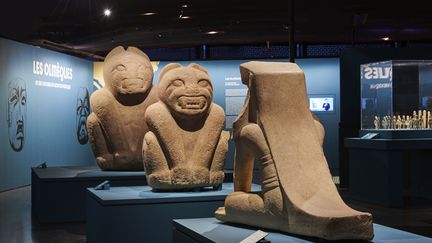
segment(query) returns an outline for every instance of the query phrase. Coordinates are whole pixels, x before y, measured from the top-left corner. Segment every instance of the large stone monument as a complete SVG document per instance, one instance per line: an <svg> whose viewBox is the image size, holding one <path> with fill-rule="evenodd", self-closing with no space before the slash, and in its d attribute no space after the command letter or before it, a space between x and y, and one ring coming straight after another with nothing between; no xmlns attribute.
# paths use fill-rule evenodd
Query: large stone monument
<svg viewBox="0 0 432 243"><path fill-rule="evenodd" d="M91 96L90 100L92 112L87 120L89 139L98 165L104 170L143 170L141 149L144 136L148 129L144 118L147 107L158 101L157 90L152 84L153 70L150 61L146 54L134 47L130 47L126 50L120 46L115 48L106 56L103 69L103 74L105 82L105 87L94 92Z"/></svg>
<svg viewBox="0 0 432 243"><path fill-rule="evenodd" d="M373 238L372 214L352 210L343 202L332 180L322 147L324 132L323 127L314 119L308 108L304 74L296 64L290 63L262 62L248 62L240 66L242 80L250 89L243 109L233 125L233 134L236 145L236 152L234 174L235 191L226 198L224 207L218 208L215 214L217 219L228 222L238 223L298 234L323 238L328 240L351 239L369 240ZM251 192L252 175L254 159L259 161L261 173L262 191L255 193Z"/></svg>
<svg viewBox="0 0 432 243"><path fill-rule="evenodd" d="M148 107L145 117L150 131L145 135L143 147L143 159L148 183L152 188L161 190L193 188L211 186L218 187L224 180L224 165L228 144L228 133L222 131L225 118L223 109L212 101L213 89L210 77L204 68L196 64L191 64L186 67L174 63L168 65L161 71L158 82L159 94L160 101Z"/></svg>

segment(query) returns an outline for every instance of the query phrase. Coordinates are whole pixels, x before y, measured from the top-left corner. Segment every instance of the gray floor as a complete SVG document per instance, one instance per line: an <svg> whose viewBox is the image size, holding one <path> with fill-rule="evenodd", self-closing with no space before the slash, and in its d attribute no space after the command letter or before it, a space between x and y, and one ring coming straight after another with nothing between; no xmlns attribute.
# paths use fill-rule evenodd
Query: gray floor
<svg viewBox="0 0 432 243"><path fill-rule="evenodd" d="M31 218L31 188L28 186L22 188L0 193L0 243L29 243L33 242L40 243L59 243L82 243L86 242L85 229L85 224L81 223L55 224L40 224ZM405 209L387 208L348 200L348 204L352 207L359 210L372 212L376 223L430 237L432 237L432 205L426 206L406 208ZM345 191L340 193L344 197Z"/></svg>
<svg viewBox="0 0 432 243"><path fill-rule="evenodd" d="M30 186L0 193L0 243L29 243L33 242L38 243L81 243L86 242L85 229L85 224L81 223L55 224L44 224L42 225L33 220L31 214L31 190Z"/></svg>

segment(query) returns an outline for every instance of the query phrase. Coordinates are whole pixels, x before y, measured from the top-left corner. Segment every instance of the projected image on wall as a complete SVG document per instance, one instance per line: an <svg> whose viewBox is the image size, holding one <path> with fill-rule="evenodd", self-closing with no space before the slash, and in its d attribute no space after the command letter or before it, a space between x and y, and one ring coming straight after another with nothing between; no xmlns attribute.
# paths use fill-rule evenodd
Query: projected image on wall
<svg viewBox="0 0 432 243"><path fill-rule="evenodd" d="M332 97L310 97L309 100L310 111L321 112L330 112L334 111L334 98Z"/></svg>
<svg viewBox="0 0 432 243"><path fill-rule="evenodd" d="M19 152L23 149L25 137L26 106L27 100L26 85L23 79L19 78L15 78L8 83L8 97L7 116L8 132L9 142L11 147L15 152Z"/></svg>
<svg viewBox="0 0 432 243"><path fill-rule="evenodd" d="M81 87L78 92L77 101L76 113L77 121L77 128L76 130L77 134L77 138L80 144L86 144L88 141L88 134L86 122L88 117L90 113L89 92L87 88L83 87Z"/></svg>

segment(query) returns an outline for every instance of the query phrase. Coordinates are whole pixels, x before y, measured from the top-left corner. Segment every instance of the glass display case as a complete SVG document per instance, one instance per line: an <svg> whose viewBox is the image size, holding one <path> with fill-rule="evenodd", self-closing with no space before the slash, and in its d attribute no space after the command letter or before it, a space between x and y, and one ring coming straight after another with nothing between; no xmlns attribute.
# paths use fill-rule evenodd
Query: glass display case
<svg viewBox="0 0 432 243"><path fill-rule="evenodd" d="M432 137L432 60L390 60L381 62L364 64L360 66L361 78L361 133L375 132L381 135L389 134L402 133L406 136L411 137Z"/></svg>

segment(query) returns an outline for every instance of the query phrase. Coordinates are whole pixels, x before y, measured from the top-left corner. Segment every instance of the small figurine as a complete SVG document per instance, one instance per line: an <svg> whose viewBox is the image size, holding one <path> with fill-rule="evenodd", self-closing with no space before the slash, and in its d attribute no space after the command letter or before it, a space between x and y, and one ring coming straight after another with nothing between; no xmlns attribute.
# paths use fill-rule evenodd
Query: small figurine
<svg viewBox="0 0 432 243"><path fill-rule="evenodd" d="M382 120L382 124L381 124L383 129L388 129L388 117L386 116L384 116Z"/></svg>
<svg viewBox="0 0 432 243"><path fill-rule="evenodd" d="M379 129L380 127L380 119L377 115L376 117L375 115L374 124L375 129Z"/></svg>
<svg viewBox="0 0 432 243"><path fill-rule="evenodd" d="M423 125L422 112L420 109L418 112L418 127L419 129L423 128Z"/></svg>
<svg viewBox="0 0 432 243"><path fill-rule="evenodd" d="M432 112L428 111L428 128L432 128L432 120L431 113Z"/></svg>
<svg viewBox="0 0 432 243"><path fill-rule="evenodd" d="M422 124L421 126L422 122L422 117L421 119L422 113L420 109L418 112L418 124L417 128L421 128Z"/></svg>
<svg viewBox="0 0 432 243"><path fill-rule="evenodd" d="M406 121L406 116L404 115L402 115L401 124L401 129L407 128L405 127Z"/></svg>
<svg viewBox="0 0 432 243"><path fill-rule="evenodd" d="M423 110L422 121L423 119L423 128L427 128L427 122L428 122L427 118L427 114L426 110Z"/></svg>
<svg viewBox="0 0 432 243"><path fill-rule="evenodd" d="M402 125L402 117L401 119L400 115L397 116L396 125L396 129L401 129Z"/></svg>
<svg viewBox="0 0 432 243"><path fill-rule="evenodd" d="M405 128L408 129L412 128L411 127L411 121L412 121L410 116L406 116L405 124Z"/></svg>
<svg viewBox="0 0 432 243"><path fill-rule="evenodd" d="M418 125L418 120L416 111L413 111L412 126L413 129L417 129Z"/></svg>
<svg viewBox="0 0 432 243"><path fill-rule="evenodd" d="M397 120L395 115L393 115L391 128L394 129L396 129L396 124Z"/></svg>

